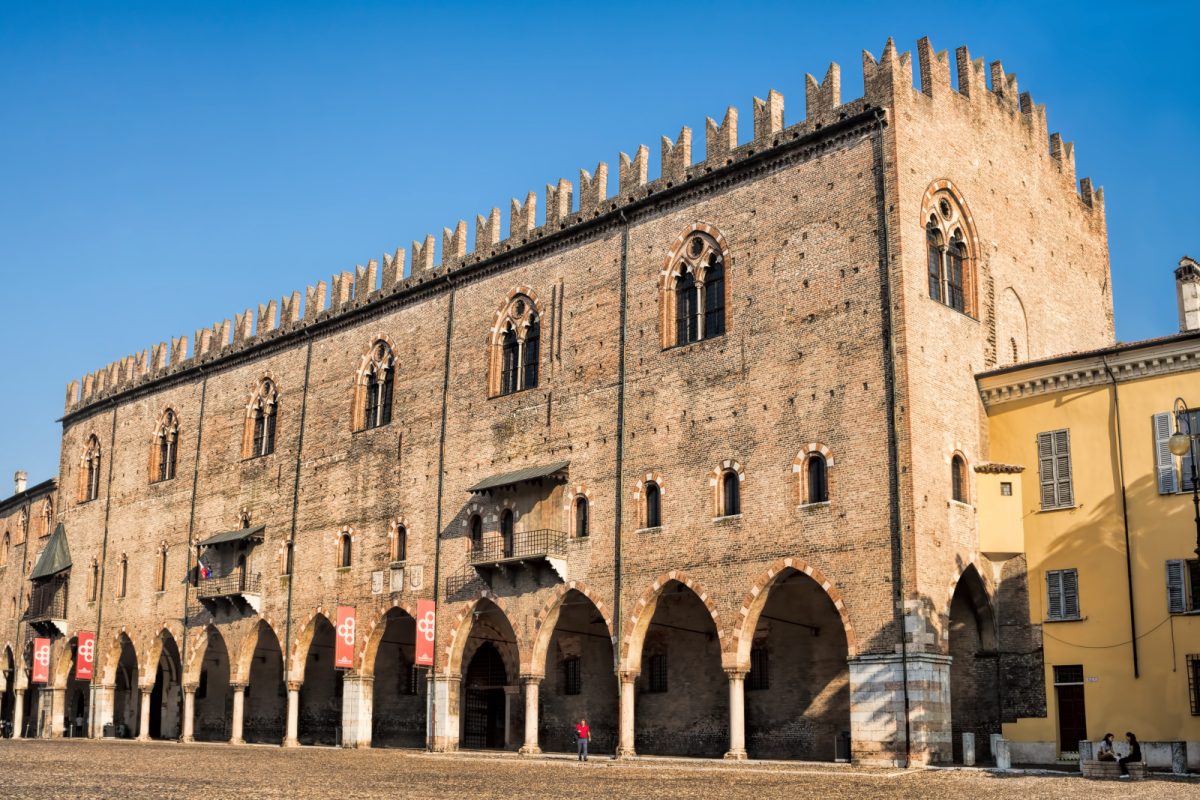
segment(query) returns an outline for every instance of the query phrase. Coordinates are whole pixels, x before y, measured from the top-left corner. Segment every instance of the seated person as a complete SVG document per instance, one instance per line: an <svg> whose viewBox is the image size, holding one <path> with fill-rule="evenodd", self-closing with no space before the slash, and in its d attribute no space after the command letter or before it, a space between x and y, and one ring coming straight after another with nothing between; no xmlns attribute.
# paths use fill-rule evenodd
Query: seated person
<svg viewBox="0 0 1200 800"><path fill-rule="evenodd" d="M1100 761L1115 761L1116 757L1113 745L1114 735L1111 733L1106 733L1098 745L1096 753L1096 759Z"/></svg>

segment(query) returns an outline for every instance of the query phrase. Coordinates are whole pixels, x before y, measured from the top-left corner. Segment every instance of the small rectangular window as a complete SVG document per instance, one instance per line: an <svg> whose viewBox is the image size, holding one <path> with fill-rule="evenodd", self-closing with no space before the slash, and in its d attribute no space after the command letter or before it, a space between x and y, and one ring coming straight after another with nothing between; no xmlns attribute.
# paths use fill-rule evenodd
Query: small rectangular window
<svg viewBox="0 0 1200 800"><path fill-rule="evenodd" d="M1054 682L1056 685L1071 684L1080 684L1084 683L1084 674L1082 665L1063 665L1054 667Z"/></svg>
<svg viewBox="0 0 1200 800"><path fill-rule="evenodd" d="M1009 497L1012 496L1012 490L1013 486L1011 482L1001 482L1000 486L1000 490L1001 496Z"/></svg>
<svg viewBox="0 0 1200 800"><path fill-rule="evenodd" d="M578 657L572 657L563 660L564 688L564 694L569 695L581 695L582 687L581 662Z"/></svg>
<svg viewBox="0 0 1200 800"><path fill-rule="evenodd" d="M1074 507L1069 430L1061 429L1054 431L1039 433L1037 437L1037 450L1042 511Z"/></svg>
<svg viewBox="0 0 1200 800"><path fill-rule="evenodd" d="M1077 569L1054 570L1046 572L1047 592L1047 619L1052 621L1059 620L1074 620L1080 618L1080 608L1078 588L1078 578Z"/></svg>
<svg viewBox="0 0 1200 800"><path fill-rule="evenodd" d="M1200 610L1200 560L1194 559L1186 560L1179 559L1166 561L1166 584L1169 613L1185 613Z"/></svg>
<svg viewBox="0 0 1200 800"><path fill-rule="evenodd" d="M1200 654L1188 654L1186 657L1191 715L1196 716L1200 716Z"/></svg>
<svg viewBox="0 0 1200 800"><path fill-rule="evenodd" d="M656 654L650 656L648 660L648 691L652 693L664 693L668 691L668 683L667 658L666 654Z"/></svg>
<svg viewBox="0 0 1200 800"><path fill-rule="evenodd" d="M764 646L752 647L750 659L751 663L746 685L747 690L756 691L769 689L768 649Z"/></svg>

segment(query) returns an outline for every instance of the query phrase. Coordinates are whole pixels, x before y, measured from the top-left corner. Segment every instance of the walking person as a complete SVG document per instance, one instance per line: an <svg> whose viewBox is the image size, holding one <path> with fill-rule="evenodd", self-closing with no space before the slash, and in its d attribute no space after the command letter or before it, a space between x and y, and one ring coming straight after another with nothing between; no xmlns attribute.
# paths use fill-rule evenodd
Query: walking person
<svg viewBox="0 0 1200 800"><path fill-rule="evenodd" d="M1118 763L1120 771L1120 778L1125 779L1131 779L1127 765L1130 763L1137 763L1142 761L1142 754L1139 743L1135 734L1131 732L1126 732L1126 738L1129 745L1129 750L1127 755L1118 759Z"/></svg>
<svg viewBox="0 0 1200 800"><path fill-rule="evenodd" d="M585 762L588 760L588 743L590 739L590 729L585 719L581 719L575 727L577 738L578 761Z"/></svg>

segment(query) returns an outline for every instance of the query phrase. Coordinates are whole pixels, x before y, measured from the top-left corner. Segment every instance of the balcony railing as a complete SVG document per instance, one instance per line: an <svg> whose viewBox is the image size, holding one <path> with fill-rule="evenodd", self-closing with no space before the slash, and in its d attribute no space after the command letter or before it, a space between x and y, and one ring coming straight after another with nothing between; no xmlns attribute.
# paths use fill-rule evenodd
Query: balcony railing
<svg viewBox="0 0 1200 800"><path fill-rule="evenodd" d="M32 623L66 619L66 602L67 598L66 583L51 578L49 582L33 588L28 607L23 617L24 621Z"/></svg>
<svg viewBox="0 0 1200 800"><path fill-rule="evenodd" d="M484 539L470 550L469 562L474 566L498 565L503 563L547 559L561 559L566 552L567 534L561 531L549 529L516 532L509 536L494 535Z"/></svg>
<svg viewBox="0 0 1200 800"><path fill-rule="evenodd" d="M196 591L197 598L201 600L213 600L242 597L249 595L260 596L262 592L261 587L262 582L261 575L249 575L236 571L224 576L199 580Z"/></svg>

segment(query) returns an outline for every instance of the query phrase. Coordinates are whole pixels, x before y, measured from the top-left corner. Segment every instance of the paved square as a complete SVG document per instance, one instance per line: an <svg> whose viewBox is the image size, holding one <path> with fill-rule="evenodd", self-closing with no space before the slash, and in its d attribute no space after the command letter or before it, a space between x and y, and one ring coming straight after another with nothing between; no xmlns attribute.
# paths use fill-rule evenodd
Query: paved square
<svg viewBox="0 0 1200 800"><path fill-rule="evenodd" d="M1003 777L977 771L904 771L810 764L789 765L657 760L616 763L599 757L584 765L565 759L522 759L506 756L484 757L467 754L437 755L391 750L282 749L271 747L84 741L4 741L0 741L0 780L3 796L14 798L300 798L572 798L801 798L861 800L865 798L912 798L916 800L1005 798L1200 798L1200 781L1162 778L1140 783L1086 781L1080 777L1027 775Z"/></svg>

